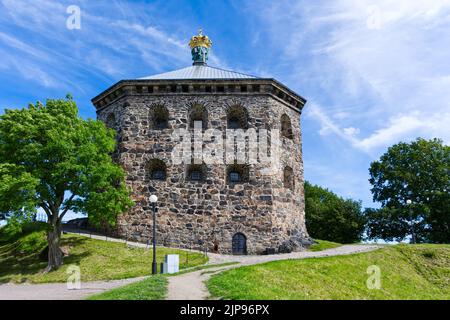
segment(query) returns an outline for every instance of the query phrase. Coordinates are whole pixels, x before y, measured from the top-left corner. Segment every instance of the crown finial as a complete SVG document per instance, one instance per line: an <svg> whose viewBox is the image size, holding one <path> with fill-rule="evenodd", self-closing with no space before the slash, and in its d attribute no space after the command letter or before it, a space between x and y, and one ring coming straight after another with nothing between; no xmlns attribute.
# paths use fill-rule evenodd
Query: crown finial
<svg viewBox="0 0 450 320"><path fill-rule="evenodd" d="M203 34L203 30L200 28L198 31L198 35L192 37L189 43L191 49L192 59L194 61L193 65L206 65L206 61L208 60L208 56L209 50L212 46L212 42L207 36Z"/></svg>

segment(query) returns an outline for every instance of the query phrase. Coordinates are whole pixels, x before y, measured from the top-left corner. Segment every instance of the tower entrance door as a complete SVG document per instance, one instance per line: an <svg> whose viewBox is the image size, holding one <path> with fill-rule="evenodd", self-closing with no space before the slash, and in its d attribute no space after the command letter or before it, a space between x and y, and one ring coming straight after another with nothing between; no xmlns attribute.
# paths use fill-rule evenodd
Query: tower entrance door
<svg viewBox="0 0 450 320"><path fill-rule="evenodd" d="M241 233L237 233L233 236L232 241L232 254L237 255L245 255L247 254L247 250L246 239L245 235Z"/></svg>

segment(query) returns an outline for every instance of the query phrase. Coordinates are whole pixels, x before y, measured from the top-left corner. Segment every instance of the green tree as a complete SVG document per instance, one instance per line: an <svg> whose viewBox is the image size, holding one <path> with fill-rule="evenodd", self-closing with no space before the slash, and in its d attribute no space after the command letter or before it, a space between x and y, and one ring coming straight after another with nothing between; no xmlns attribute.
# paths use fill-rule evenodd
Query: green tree
<svg viewBox="0 0 450 320"><path fill-rule="evenodd" d="M342 243L352 243L360 240L364 231L366 221L362 211L360 202L349 199L343 199L327 189L305 182L305 207L306 225L308 232L313 238L332 241Z"/></svg>
<svg viewBox="0 0 450 320"><path fill-rule="evenodd" d="M382 238L386 240L402 240L411 235L411 242L435 242L442 243L450 241L450 147L443 145L442 141L438 139L427 140L419 138L415 141L410 143L400 143L390 147L386 153L381 156L380 160L372 163L369 170L371 178L369 180L372 185L373 200L381 203L383 209L366 211L369 220L367 233L370 239Z"/></svg>
<svg viewBox="0 0 450 320"><path fill-rule="evenodd" d="M127 210L132 204L124 180L124 173L121 167L113 162L110 155L115 149L115 135L113 130L107 129L102 122L89 119L84 121L79 115L76 104L69 95L67 99L47 100L45 105L40 103L30 104L28 108L7 110L0 117L0 211L3 215L28 216L35 214L38 208L42 208L48 216L47 238L48 242L48 264L47 271L57 268L63 263L63 255L59 246L61 234L61 223L64 216L68 211L87 213L91 222L97 224L106 222L114 225L117 215Z"/></svg>

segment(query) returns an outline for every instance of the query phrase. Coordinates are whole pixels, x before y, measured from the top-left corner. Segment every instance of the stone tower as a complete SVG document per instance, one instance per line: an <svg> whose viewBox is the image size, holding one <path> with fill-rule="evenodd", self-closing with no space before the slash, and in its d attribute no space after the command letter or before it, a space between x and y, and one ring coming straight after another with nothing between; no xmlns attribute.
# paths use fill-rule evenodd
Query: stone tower
<svg viewBox="0 0 450 320"><path fill-rule="evenodd" d="M212 44L208 37L200 33L189 41L194 65L181 69L138 79L120 81L92 99L98 118L117 131L118 145L114 157L127 173L126 182L131 189L135 205L131 210L118 218L117 231L119 235L139 241L152 240L152 214L149 198L152 193L158 195L157 240L159 245L199 248L206 248L211 252L242 254L258 254L299 250L309 243L304 217L304 185L300 115L306 100L276 80L268 78L261 78L207 66L208 55ZM263 162L260 153L250 161L237 161L237 152L249 153L259 146L263 140L269 145L267 155L278 161ZM184 154L182 163L174 156L181 140L188 145L189 155ZM214 156L216 161L206 161L200 150ZM232 137L244 133L243 145ZM269 131L268 138L257 134L265 130ZM226 147L226 141L231 141L232 149Z"/></svg>

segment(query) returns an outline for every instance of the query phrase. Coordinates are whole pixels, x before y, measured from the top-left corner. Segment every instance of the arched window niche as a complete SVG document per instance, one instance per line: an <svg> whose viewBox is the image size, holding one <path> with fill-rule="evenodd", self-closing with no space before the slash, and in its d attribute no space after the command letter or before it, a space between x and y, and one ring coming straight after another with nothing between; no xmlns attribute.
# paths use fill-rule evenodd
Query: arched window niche
<svg viewBox="0 0 450 320"><path fill-rule="evenodd" d="M109 113L106 119L105 124L107 128L111 129L115 129L116 125L116 119L114 113L110 112L112 113Z"/></svg>
<svg viewBox="0 0 450 320"><path fill-rule="evenodd" d="M154 180L165 181L167 176L167 167L164 161L160 159L152 159L148 162L147 169L149 177L150 180Z"/></svg>
<svg viewBox="0 0 450 320"><path fill-rule="evenodd" d="M197 182L201 182L206 180L207 172L207 170L206 165L202 164L190 164L186 166L186 174L185 179L186 181Z"/></svg>
<svg viewBox="0 0 450 320"><path fill-rule="evenodd" d="M288 115L284 114L281 117L281 136L291 140L293 140L293 133L292 128L291 121Z"/></svg>
<svg viewBox="0 0 450 320"><path fill-rule="evenodd" d="M161 105L155 105L151 107L150 112L150 119L151 129L156 130L163 130L168 128L169 114L168 110L165 106Z"/></svg>
<svg viewBox="0 0 450 320"><path fill-rule="evenodd" d="M286 166L283 171L283 184L284 188L289 189L293 191L294 189L294 175L292 167Z"/></svg>
<svg viewBox="0 0 450 320"><path fill-rule="evenodd" d="M202 122L202 130L206 130L208 126L208 114L207 110L205 106L200 104L194 104L190 106L188 114L188 118L189 128L193 129L194 128L194 124L197 120Z"/></svg>
<svg viewBox="0 0 450 320"><path fill-rule="evenodd" d="M232 164L227 166L226 175L227 183L230 184L237 184L244 183L249 181L249 169L248 165L242 164Z"/></svg>
<svg viewBox="0 0 450 320"><path fill-rule="evenodd" d="M248 122L248 114L247 110L243 106L237 105L232 105L234 106L230 106L227 110L227 128L230 129L248 129L249 125Z"/></svg>

